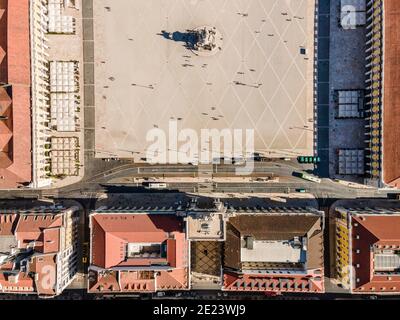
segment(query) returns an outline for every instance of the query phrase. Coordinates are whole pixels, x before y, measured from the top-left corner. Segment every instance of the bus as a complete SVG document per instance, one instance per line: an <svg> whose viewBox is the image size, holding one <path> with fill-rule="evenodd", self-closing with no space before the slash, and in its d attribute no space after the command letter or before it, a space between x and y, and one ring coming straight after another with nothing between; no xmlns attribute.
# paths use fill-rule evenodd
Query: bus
<svg viewBox="0 0 400 320"><path fill-rule="evenodd" d="M155 182L157 183L148 183L148 188L151 189L157 189L162 190L160 189L165 189L167 188L167 184L165 183L159 183Z"/></svg>
<svg viewBox="0 0 400 320"><path fill-rule="evenodd" d="M307 180L312 182L321 183L321 179L317 177L304 173L303 172L300 176L302 179Z"/></svg>
<svg viewBox="0 0 400 320"><path fill-rule="evenodd" d="M321 158L318 156L299 156L298 158L297 156L297 161L302 164L317 164L321 162Z"/></svg>

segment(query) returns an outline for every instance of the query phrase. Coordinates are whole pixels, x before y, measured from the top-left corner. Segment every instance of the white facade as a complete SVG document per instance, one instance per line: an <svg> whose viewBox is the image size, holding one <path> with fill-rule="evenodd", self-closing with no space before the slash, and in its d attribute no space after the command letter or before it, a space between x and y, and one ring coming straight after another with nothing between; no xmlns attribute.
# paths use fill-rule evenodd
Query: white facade
<svg viewBox="0 0 400 320"><path fill-rule="evenodd" d="M67 165L67 170L57 170L55 174L52 170L52 152L51 137L58 137L60 132L67 132L77 138L80 144L83 137L79 129L80 117L84 114L80 110L79 106L82 93L80 81L79 66L81 57L77 55L74 61L64 58L63 52L69 48L59 51L61 37L65 37L67 42L73 39L72 45L80 47L81 39L76 30L76 20L79 15L77 1L47 0L30 0L30 7L31 59L32 103L32 188L45 188L58 183L60 171L66 176L70 176L74 179L61 183L68 184L74 182L80 178L77 162L84 163L78 149L78 155L73 154L70 158L63 155L59 158L68 158L71 165ZM57 14L61 14L62 26L61 33L50 29L56 27ZM72 27L66 21L73 21ZM74 17L68 16L73 13Z"/></svg>
<svg viewBox="0 0 400 320"><path fill-rule="evenodd" d="M64 225L60 233L60 251L57 255L57 265L56 294L61 294L63 290L71 284L77 271L78 255L78 234L79 216L73 214L78 210L73 208L64 214Z"/></svg>
<svg viewBox="0 0 400 320"><path fill-rule="evenodd" d="M46 37L48 21L47 1L43 0L32 0L30 4L30 10L31 20L30 24L31 32L31 57L32 91L32 148L33 176L32 187L37 188L44 187L50 185L51 181L46 174L46 168L49 161L49 157L46 153L46 147L49 143L50 135L49 123L50 119L49 109L50 105L49 78L48 45L48 41Z"/></svg>

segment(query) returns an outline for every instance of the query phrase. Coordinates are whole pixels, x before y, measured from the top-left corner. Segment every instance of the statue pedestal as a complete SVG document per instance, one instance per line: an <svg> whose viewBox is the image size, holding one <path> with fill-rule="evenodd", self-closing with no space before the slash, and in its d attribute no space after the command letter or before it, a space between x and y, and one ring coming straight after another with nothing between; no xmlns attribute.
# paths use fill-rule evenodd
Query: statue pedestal
<svg viewBox="0 0 400 320"><path fill-rule="evenodd" d="M222 50L223 40L222 34L214 27L207 26L203 26L197 28L192 31L197 37L197 41L194 46L193 51L196 55L203 56L211 56L217 53Z"/></svg>

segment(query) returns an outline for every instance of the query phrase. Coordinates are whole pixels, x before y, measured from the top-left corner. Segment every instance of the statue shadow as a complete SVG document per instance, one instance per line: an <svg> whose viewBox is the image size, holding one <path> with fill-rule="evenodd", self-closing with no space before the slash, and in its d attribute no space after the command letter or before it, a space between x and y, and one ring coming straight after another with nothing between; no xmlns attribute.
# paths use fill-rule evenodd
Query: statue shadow
<svg viewBox="0 0 400 320"><path fill-rule="evenodd" d="M164 30L162 30L158 35L162 36L165 39L176 42L182 42L187 49L193 50L195 46L198 41L198 37L196 33L190 30L186 30L186 32L174 31L176 32L168 32Z"/></svg>

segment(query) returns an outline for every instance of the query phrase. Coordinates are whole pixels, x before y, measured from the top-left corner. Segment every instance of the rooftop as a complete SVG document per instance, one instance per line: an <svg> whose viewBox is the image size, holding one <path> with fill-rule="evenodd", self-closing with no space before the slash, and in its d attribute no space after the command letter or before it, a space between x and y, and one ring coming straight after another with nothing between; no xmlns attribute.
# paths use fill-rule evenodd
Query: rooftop
<svg viewBox="0 0 400 320"><path fill-rule="evenodd" d="M288 291L323 292L324 288L323 281L323 214L319 212L312 212L308 213L279 213L241 214L230 218L227 224L227 237L225 245L224 264L225 290L249 290Z"/></svg>
<svg viewBox="0 0 400 320"><path fill-rule="evenodd" d="M400 7L398 1L394 0L384 0L384 32L385 36L384 47L384 91L383 102L384 106L383 117L383 181L387 184L391 185L395 187L400 187L400 148L398 142L400 138L400 60L399 56L400 46L400 35L398 31L400 28Z"/></svg>
<svg viewBox="0 0 400 320"><path fill-rule="evenodd" d="M0 0L0 188L15 188L21 184L31 182L31 140L30 95L30 57L29 22L29 0L12 1Z"/></svg>
<svg viewBox="0 0 400 320"><path fill-rule="evenodd" d="M154 291L161 288L166 289L184 289L188 287L187 278L188 252L183 219L171 214L152 214L129 212L125 213L94 213L91 217L91 277L89 281L89 292L108 291L118 292L130 291ZM112 279L116 284L105 286L103 282L105 281L109 284Z"/></svg>
<svg viewBox="0 0 400 320"><path fill-rule="evenodd" d="M197 214L192 214L187 217L188 224L188 228L187 232L189 240L223 240L225 235L223 215L216 213L208 213L202 214L201 212Z"/></svg>
<svg viewBox="0 0 400 320"><path fill-rule="evenodd" d="M352 214L352 265L354 266L355 274L352 291L359 293L369 293L374 292L391 293L400 291L400 266L399 262L400 256L400 214L382 214L367 213L363 214Z"/></svg>
<svg viewBox="0 0 400 320"><path fill-rule="evenodd" d="M242 262L260 262L283 263L305 263L305 259L306 251L302 245L296 246L293 241L284 241L280 240L276 241L260 240L256 240L252 239L252 248L242 247L240 253ZM246 241L246 238L240 240Z"/></svg>

